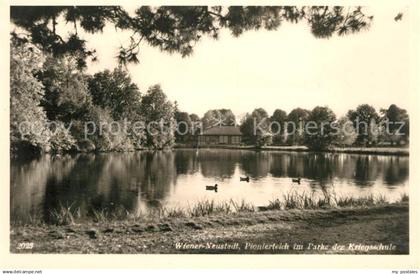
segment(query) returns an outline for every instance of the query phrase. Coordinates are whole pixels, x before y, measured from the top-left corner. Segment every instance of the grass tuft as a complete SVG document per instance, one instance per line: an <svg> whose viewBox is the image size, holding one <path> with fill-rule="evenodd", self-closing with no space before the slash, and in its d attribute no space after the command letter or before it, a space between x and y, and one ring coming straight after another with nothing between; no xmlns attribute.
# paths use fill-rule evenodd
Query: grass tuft
<svg viewBox="0 0 420 274"><path fill-rule="evenodd" d="M253 212L255 211L255 207L253 204L249 203L242 199L240 202L236 202L232 199L231 198L230 202L233 207L236 213L237 212Z"/></svg>
<svg viewBox="0 0 420 274"><path fill-rule="evenodd" d="M367 207L371 206L388 204L390 203L384 195L378 195L376 196L372 194L360 197L344 196L338 196L334 193L323 191L321 196L319 197L313 193L312 194L304 193L300 194L295 192L291 192L284 195L282 200L277 198L269 202L268 208L269 210L290 209L325 209L332 208L355 207ZM408 194L400 198L401 202L408 198Z"/></svg>
<svg viewBox="0 0 420 274"><path fill-rule="evenodd" d="M165 208L163 209L164 213L165 216L169 218L182 218L187 216L187 214L185 210L179 207L174 207L176 208Z"/></svg>
<svg viewBox="0 0 420 274"><path fill-rule="evenodd" d="M402 194L400 199L402 203L403 202L409 202L409 198L408 194L404 193L405 194Z"/></svg>
<svg viewBox="0 0 420 274"><path fill-rule="evenodd" d="M218 214L229 214L243 212L255 212L257 207L252 204L242 200L238 202L232 199L228 201L216 202L213 200L203 200L198 202L191 206L185 208L179 207L168 207L162 206L158 208L143 212L131 213L123 207L111 209L91 210L89 215L94 222L108 222L118 220L128 220L144 221L157 220L167 218L181 218L200 217ZM379 205L390 204L389 200L383 195L368 195L359 197L345 196L339 196L332 192L324 191L320 193L306 193L290 192L282 196L282 198L276 198L268 202L268 206L263 206L264 210L283 210L298 209L307 210L337 208L360 207L367 207ZM75 220L81 217L80 208L75 209L72 205L68 206L62 206L61 204L59 208L50 212L50 223L58 225L66 225L73 224ZM398 202L408 202L409 199L408 194L403 194Z"/></svg>
<svg viewBox="0 0 420 274"><path fill-rule="evenodd" d="M74 224L75 216L79 215L80 213L80 209L78 208L76 209L72 208L73 204L67 206L63 206L60 202L58 209L51 210L49 218L50 217L48 222L55 225L69 225Z"/></svg>
<svg viewBox="0 0 420 274"><path fill-rule="evenodd" d="M277 198L278 199L276 199L269 201L269 205L267 206L267 210L279 210L283 209L283 204L281 200Z"/></svg>

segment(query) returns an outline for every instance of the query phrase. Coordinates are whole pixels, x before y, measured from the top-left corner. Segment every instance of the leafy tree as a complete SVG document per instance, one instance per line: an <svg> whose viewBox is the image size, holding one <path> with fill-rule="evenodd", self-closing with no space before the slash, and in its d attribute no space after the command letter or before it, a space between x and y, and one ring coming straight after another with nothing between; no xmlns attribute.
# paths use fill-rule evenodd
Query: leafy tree
<svg viewBox="0 0 420 274"><path fill-rule="evenodd" d="M203 126L204 130L215 126L233 126L236 124L236 120L235 116L231 110L227 109L213 109L215 110L210 110L205 113L202 119Z"/></svg>
<svg viewBox="0 0 420 274"><path fill-rule="evenodd" d="M404 109L400 108L394 104L391 104L388 109L381 109L382 119L385 123L386 128L382 130L384 134L383 138L387 141L391 142L391 146L398 142L403 141L408 142L409 132L409 117L407 111Z"/></svg>
<svg viewBox="0 0 420 274"><path fill-rule="evenodd" d="M349 118L345 116L340 118L337 122L337 135L333 144L337 146L349 146L353 145L356 140L357 136L357 133L354 127L352 122L348 119Z"/></svg>
<svg viewBox="0 0 420 274"><path fill-rule="evenodd" d="M202 119L203 129L207 129L216 126L221 125L220 116L220 114L215 110L208 110L204 115Z"/></svg>
<svg viewBox="0 0 420 274"><path fill-rule="evenodd" d="M192 125L192 132L191 130L192 135L195 135L200 133L202 129L202 125L200 117L196 114L193 113L189 115Z"/></svg>
<svg viewBox="0 0 420 274"><path fill-rule="evenodd" d="M287 143L291 145L303 145L304 143L304 124L307 120L309 116L310 112L308 110L300 108L295 108L288 114L287 119Z"/></svg>
<svg viewBox="0 0 420 274"><path fill-rule="evenodd" d="M56 122L55 121L54 126L51 130L52 133L49 141L50 143L51 149L52 151L57 153L65 151L69 151L75 148L76 142L75 138L71 135L70 130L66 128L62 122Z"/></svg>
<svg viewBox="0 0 420 274"><path fill-rule="evenodd" d="M113 151L130 151L139 148L139 144L135 142L141 142L144 133L142 131L139 135L138 140L129 137L129 135L121 128L123 127L121 123L117 123L112 117L112 115L109 110L96 106L92 106L86 119L90 123L83 125L94 134L86 136L89 138L83 138L79 145L79 150ZM93 124L94 124L94 130L85 125Z"/></svg>
<svg viewBox="0 0 420 274"><path fill-rule="evenodd" d="M240 126L240 130L242 134L242 141L247 144L251 144L255 143L254 130L254 123L253 119L249 113L247 113L242 119Z"/></svg>
<svg viewBox="0 0 420 274"><path fill-rule="evenodd" d="M191 121L194 122L199 122L201 121L198 115L193 113L189 115Z"/></svg>
<svg viewBox="0 0 420 274"><path fill-rule="evenodd" d="M377 125L379 121L379 116L374 107L367 104L362 104L357 107L356 110L348 110L347 117L352 121L355 128L358 134L356 141L357 144L361 145L365 145L377 142L378 132L378 127Z"/></svg>
<svg viewBox="0 0 420 274"><path fill-rule="evenodd" d="M174 130L173 126L174 120L174 105L169 101L159 85L154 85L148 89L147 94L142 97L141 106L141 113L145 119L146 131L146 146L155 149L160 149L172 146L175 140L174 135Z"/></svg>
<svg viewBox="0 0 420 274"><path fill-rule="evenodd" d="M260 147L271 144L272 140L270 129L270 123L268 115L266 111L262 107L254 110L251 114L247 114L244 118L241 124L240 129L243 135L244 142L255 145L258 147Z"/></svg>
<svg viewBox="0 0 420 274"><path fill-rule="evenodd" d="M176 142L180 143L184 143L190 140L191 139L192 131L192 122L188 113L186 112L181 112L177 111L176 113L175 111L175 118L177 126L177 130L175 132L175 136Z"/></svg>
<svg viewBox="0 0 420 274"><path fill-rule="evenodd" d="M49 141L51 133L47 125L48 120L46 114L40 105L42 99L44 95L43 85L33 74L40 69L45 61L41 51L35 46L29 43L21 44L16 40L12 40L10 52L10 138L12 154L22 149L30 149L36 152L49 150Z"/></svg>
<svg viewBox="0 0 420 274"><path fill-rule="evenodd" d="M201 40L203 36L218 38L221 29L228 28L234 36L239 36L245 31L262 29L277 30L283 20L294 23L304 21L308 24L313 35L319 38L328 38L334 35L342 35L358 32L368 28L374 16L366 16L361 7L323 6L232 6L228 7L214 6L169 6L153 7L143 6L136 9L132 17L123 7L115 6L12 6L10 14L13 23L28 32L32 41L55 56L67 53L78 56L78 64L82 67L86 65L85 59L89 57L96 58L94 49L88 49L80 29L87 33L100 33L107 24L112 24L116 29L132 31L130 43L121 47L118 54L118 59L122 64L139 61L140 44L144 42L152 46L171 53L176 52L184 56L191 55L194 45ZM57 30L59 25L68 24L73 26L73 30L65 37L59 34Z"/></svg>
<svg viewBox="0 0 420 274"><path fill-rule="evenodd" d="M132 82L132 80L128 72L122 68L118 67L112 71L107 70L97 73L92 77L90 78L88 83L89 91L92 97L92 102L96 105L102 108L110 110L112 115L113 119L118 120L126 119L133 120L138 119L141 96L140 92L136 84Z"/></svg>
<svg viewBox="0 0 420 274"><path fill-rule="evenodd" d="M45 94L42 101L42 105L46 111L48 118L53 121L58 120L63 122L67 125L73 120L79 120L85 115L86 109L91 103L91 99L88 90L86 78L85 74L77 68L77 60L73 56L67 55L57 58L47 54L47 57L42 70L37 73L37 77L41 80L45 88Z"/></svg>
<svg viewBox="0 0 420 274"><path fill-rule="evenodd" d="M121 129L124 129L126 137L130 139L130 142L135 148L140 149L144 140L144 132L139 129L139 125L144 122L144 118L141 112L141 95L138 87L132 80L128 72L120 66L112 71L107 70L97 73L92 77L89 78L88 84L89 92L91 95L93 104L104 110L108 110L107 114L104 114L100 117L107 118L108 113L114 121L113 124L118 121ZM131 146L127 146L131 149Z"/></svg>
<svg viewBox="0 0 420 274"><path fill-rule="evenodd" d="M251 113L251 117L253 117L255 122L256 143L257 147L265 146L266 145L270 145L272 142L272 138L270 130L270 122L268 114L263 108L257 108Z"/></svg>
<svg viewBox="0 0 420 274"><path fill-rule="evenodd" d="M336 119L336 117L333 111L327 107L320 107L318 106L313 109L309 115L308 122L305 126L305 143L310 149L317 150L322 150L332 145L336 138L336 132L334 131L333 124ZM312 125L308 124L312 122Z"/></svg>
<svg viewBox="0 0 420 274"><path fill-rule="evenodd" d="M284 141L285 135L284 137L285 129L285 123L287 120L287 113L284 111L280 109L276 109L273 114L270 118L271 123L272 121L271 128L271 132L274 133L274 132L278 133L273 136L273 143L279 145L284 143Z"/></svg>
<svg viewBox="0 0 420 274"><path fill-rule="evenodd" d="M218 109L218 111L223 119L223 124L227 126L235 126L236 124L236 118L233 112L229 109Z"/></svg>
<svg viewBox="0 0 420 274"><path fill-rule="evenodd" d="M131 79L126 72L120 69L116 69L112 73L108 71L89 77L78 68L77 60L74 56L66 55L55 58L48 54L47 60L44 64L43 69L37 73L37 77L43 82L46 91L43 98L42 104L50 120L59 124L56 128L57 135L51 137L51 145L53 150L67 150L71 148L80 151L94 151L131 150L135 148L140 148L143 138L143 131L138 135L134 135L132 127L124 129L123 119L127 119L131 122L141 121L140 116L140 95L136 85L131 83ZM86 126L94 124L93 134L86 134ZM62 131L62 127L70 127L70 133Z"/></svg>

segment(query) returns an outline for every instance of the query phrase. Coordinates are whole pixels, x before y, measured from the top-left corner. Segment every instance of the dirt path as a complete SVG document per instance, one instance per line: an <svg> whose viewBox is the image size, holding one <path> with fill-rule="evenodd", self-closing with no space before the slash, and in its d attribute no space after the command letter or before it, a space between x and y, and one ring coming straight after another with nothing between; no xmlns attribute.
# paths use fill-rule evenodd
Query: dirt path
<svg viewBox="0 0 420 274"><path fill-rule="evenodd" d="M364 209L308 210L271 211L254 213L244 213L232 215L221 215L188 219L171 219L153 223L123 222L102 224L90 223L59 227L53 226L13 227L11 231L11 252L16 253L206 253L289 253L300 254L304 253L387 254L407 254L409 246L408 233L408 203Z"/></svg>

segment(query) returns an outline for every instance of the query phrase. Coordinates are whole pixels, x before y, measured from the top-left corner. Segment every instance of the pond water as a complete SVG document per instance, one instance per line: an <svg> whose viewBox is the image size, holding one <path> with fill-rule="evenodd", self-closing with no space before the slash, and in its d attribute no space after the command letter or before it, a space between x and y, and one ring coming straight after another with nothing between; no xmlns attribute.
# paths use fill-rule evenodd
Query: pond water
<svg viewBox="0 0 420 274"><path fill-rule="evenodd" d="M286 152L209 149L194 150L184 149L170 151L66 155L59 158L47 155L28 161L11 161L11 222L29 222L38 218L48 222L51 210L58 209L61 205L79 208L81 217L91 215L92 209L112 211L123 208L134 215L155 208L158 204L170 207L187 207L200 200L237 201L245 200L257 206L267 205L269 201L290 192L311 193L326 190L342 196L384 195L391 200L400 198L403 193L408 193L409 166L409 157L323 153ZM206 190L206 185L218 184L218 192ZM300 184L293 183L291 178L302 177ZM240 177L250 176L249 183L240 181Z"/></svg>

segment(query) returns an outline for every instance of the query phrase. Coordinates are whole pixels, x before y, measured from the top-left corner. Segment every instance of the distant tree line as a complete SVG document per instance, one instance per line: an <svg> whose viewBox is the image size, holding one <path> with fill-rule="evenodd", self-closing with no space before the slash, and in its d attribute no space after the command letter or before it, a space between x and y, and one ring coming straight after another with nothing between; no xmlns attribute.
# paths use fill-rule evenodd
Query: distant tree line
<svg viewBox="0 0 420 274"><path fill-rule="evenodd" d="M305 145L314 150L321 150L333 146L355 146L400 145L409 143L409 117L407 111L393 104L386 109L380 109L379 114L374 107L367 104L363 104L358 106L355 110L349 110L345 116L337 119L336 115L330 108L318 106L312 110L308 110L300 108L295 108L288 114L284 111L280 109L276 109L270 117L263 108L257 108L251 113L246 115L241 123L240 127L243 134L243 141L248 144L259 146L270 145Z"/></svg>
<svg viewBox="0 0 420 274"><path fill-rule="evenodd" d="M196 135L200 134L207 129L218 126L233 126L237 125L236 117L233 112L229 109L213 109L206 111L201 119L197 114L190 114L180 111L176 106L175 115L176 125L177 125L175 134L177 143L188 143L190 144L196 141Z"/></svg>
<svg viewBox="0 0 420 274"><path fill-rule="evenodd" d="M190 131L181 130L189 133L176 136L176 143L188 143L195 140L194 136L214 126L239 126L242 133L242 140L244 144L260 147L270 145L285 146L307 146L312 149L317 150L325 149L331 146L375 146L382 145L386 146L403 145L409 143L409 117L407 111L393 104L386 109L380 109L379 114L372 105L362 104L354 110L349 110L345 116L338 118L330 108L318 106L311 110L296 108L289 113L280 109L276 109L271 116L262 108L258 108L245 115L241 121L237 121L232 111L228 109L213 109L206 112L201 119L195 114L190 115L186 112L175 111L176 120L179 125L183 124L188 125Z"/></svg>

